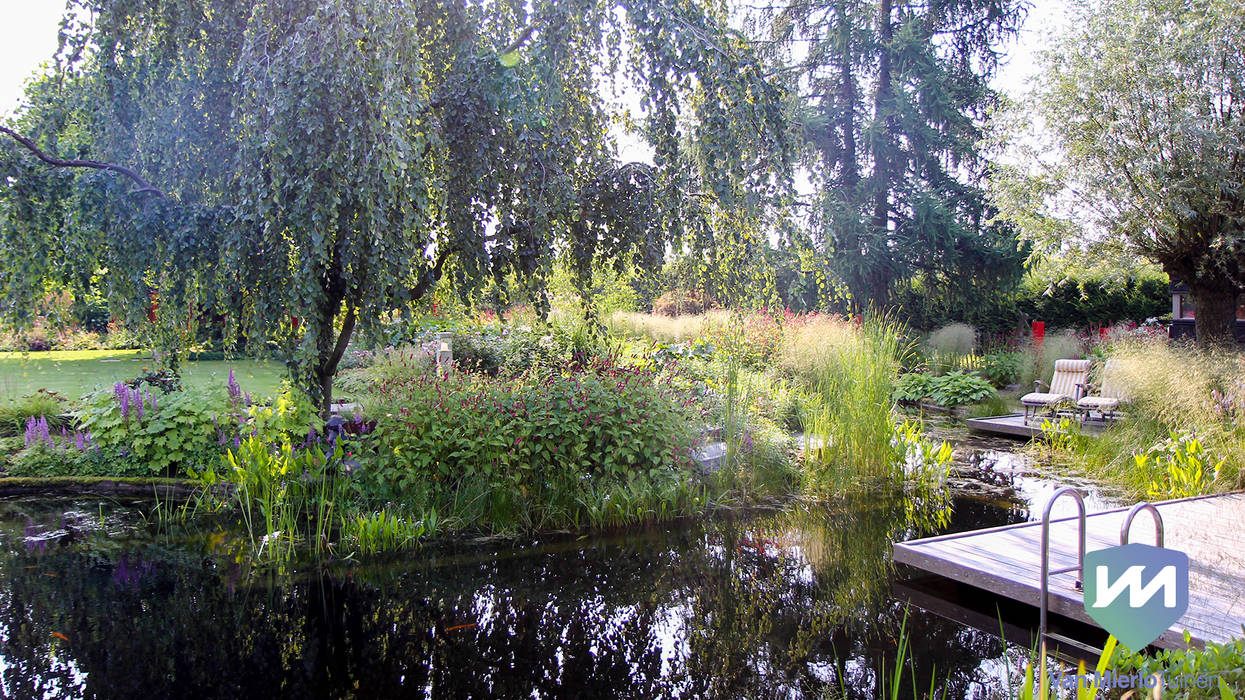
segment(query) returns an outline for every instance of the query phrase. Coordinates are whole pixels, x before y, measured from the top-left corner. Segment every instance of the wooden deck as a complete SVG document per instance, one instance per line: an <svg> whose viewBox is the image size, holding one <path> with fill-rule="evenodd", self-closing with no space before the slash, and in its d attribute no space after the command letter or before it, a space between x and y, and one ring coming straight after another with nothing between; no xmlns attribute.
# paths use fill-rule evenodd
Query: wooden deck
<svg viewBox="0 0 1245 700"><path fill-rule="evenodd" d="M1165 546L1185 552L1190 559L1188 612L1154 644L1164 648L1184 648L1183 633L1187 629L1195 645L1245 636L1245 499L1245 493L1178 499L1157 504L1165 524ZM1036 607L1040 604L1040 522L1034 522L895 543L893 560ZM1082 593L1074 588L1075 572L1050 576L1050 612L1084 623L1095 624L1084 611ZM1129 509L1125 508L1090 514L1087 519L1086 550L1090 551L1119 545L1120 527ZM1076 565L1076 518L1054 519L1050 528L1050 566L1052 570ZM1134 519L1130 541L1152 543L1155 535L1151 517L1143 512ZM1038 614L1034 611L1032 625L1036 627Z"/></svg>
<svg viewBox="0 0 1245 700"><path fill-rule="evenodd" d="M1039 437L1044 434L1041 417L1035 419L1029 424L1025 424L1022 412L1003 415L979 418L970 418L965 421L967 427L976 431L1029 439ZM1089 435L1095 435L1101 432L1109 424L1099 420L1090 420L1080 426L1082 433Z"/></svg>

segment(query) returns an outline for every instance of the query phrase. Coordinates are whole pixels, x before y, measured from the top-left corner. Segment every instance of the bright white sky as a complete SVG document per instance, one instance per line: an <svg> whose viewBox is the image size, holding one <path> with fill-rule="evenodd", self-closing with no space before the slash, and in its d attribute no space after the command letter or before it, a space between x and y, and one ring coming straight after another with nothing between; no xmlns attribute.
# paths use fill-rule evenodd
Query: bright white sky
<svg viewBox="0 0 1245 700"><path fill-rule="evenodd" d="M0 116L10 116L19 103L25 81L43 63L51 59L56 50L59 21L65 4L63 0L0 0Z"/></svg>
<svg viewBox="0 0 1245 700"><path fill-rule="evenodd" d="M59 20L64 6L64 0L0 0L0 116L11 115L19 104L25 80L43 63L50 60L56 49ZM1009 58L994 82L996 88L1013 95L1017 95L1034 71L1036 54L1062 21L1065 0L1035 0L1017 43L1004 48Z"/></svg>

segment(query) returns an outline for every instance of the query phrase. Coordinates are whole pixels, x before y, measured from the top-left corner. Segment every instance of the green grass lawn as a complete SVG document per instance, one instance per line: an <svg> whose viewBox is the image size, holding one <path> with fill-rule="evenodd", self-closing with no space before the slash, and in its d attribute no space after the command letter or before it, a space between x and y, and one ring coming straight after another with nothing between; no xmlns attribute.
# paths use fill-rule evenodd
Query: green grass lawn
<svg viewBox="0 0 1245 700"><path fill-rule="evenodd" d="M98 386L110 386L119 381L132 379L152 366L150 352L139 350L87 351L57 351L24 353L0 352L0 398L14 398L24 396L42 388L61 393L72 400ZM280 363L262 360L237 359L235 360L186 362L182 369L183 384L187 387L225 386L231 367L241 388L257 399L266 399L274 396L285 376L285 367Z"/></svg>

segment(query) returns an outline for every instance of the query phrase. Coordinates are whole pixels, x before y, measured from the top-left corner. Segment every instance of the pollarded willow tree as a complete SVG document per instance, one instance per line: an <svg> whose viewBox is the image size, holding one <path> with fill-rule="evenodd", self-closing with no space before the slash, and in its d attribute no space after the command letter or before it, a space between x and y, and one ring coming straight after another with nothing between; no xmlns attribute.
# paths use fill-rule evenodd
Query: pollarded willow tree
<svg viewBox="0 0 1245 700"><path fill-rule="evenodd" d="M705 226L688 233L686 202L709 195L731 204L760 177L746 167L785 147L779 97L718 4L646 0L545 2L338 0L77 0L70 5L55 72L37 84L47 93L9 126L0 162L7 176L0 206L5 310L17 314L46 283L81 285L84 274L104 270L109 298L133 323L158 312L166 327L181 330L208 311L227 319L229 336L286 346L295 377L327 411L335 368L355 331L420 298L447 273L463 288L513 272L537 290L559 251L573 257L581 279L605 261L656 257L685 238L706 246ZM644 129L659 154L652 166L615 162L599 78L626 68L651 106ZM712 167L692 168L685 149L693 131ZM90 243L79 257L54 261L49 253L71 241ZM693 122L676 118L685 109L699 115ZM43 256L18 270L9 265Z"/></svg>
<svg viewBox="0 0 1245 700"><path fill-rule="evenodd" d="M831 270L848 286L856 307L887 307L906 284L919 283L925 293L942 295L950 305L963 307L966 299L983 299L1018 280L1023 259L1012 230L994 221L983 185L987 164L979 145L987 112L997 99L987 82L997 67L1003 42L1017 31L1023 15L1019 0L790 0L761 4L753 14L754 36L771 52L798 99L795 111L806 146L804 162L819 199L811 209L812 239L806 242L828 260Z"/></svg>
<svg viewBox="0 0 1245 700"><path fill-rule="evenodd" d="M1075 3L1070 28L1043 57L1043 70L1029 115L1006 138L1036 140L1030 125L1039 124L1054 137L1053 156L1042 161L1040 152L999 171L997 188L999 205L1033 237L1050 246L1094 238L1120 241L1162 266L1171 278L1185 281L1195 301L1198 343L1213 343L1234 338L1237 294L1245 283L1245 16L1241 3L1233 0L1107 0ZM1060 200L1070 204L1073 216L1060 216Z"/></svg>

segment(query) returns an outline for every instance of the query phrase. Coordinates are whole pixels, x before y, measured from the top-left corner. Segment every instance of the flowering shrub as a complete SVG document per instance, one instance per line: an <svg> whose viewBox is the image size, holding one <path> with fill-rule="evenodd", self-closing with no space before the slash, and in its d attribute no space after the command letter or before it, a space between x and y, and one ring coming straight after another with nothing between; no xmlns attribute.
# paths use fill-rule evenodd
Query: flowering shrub
<svg viewBox="0 0 1245 700"><path fill-rule="evenodd" d="M585 491L642 477L657 483L692 468L690 401L659 385L651 372L598 360L582 367L538 370L511 379L459 373L442 376L432 373L382 381L364 401L377 424L369 437L363 477L377 496L400 499L420 509L454 500L468 493L484 501L485 519L501 526L544 523L551 511L576 511Z"/></svg>
<svg viewBox="0 0 1245 700"><path fill-rule="evenodd" d="M111 388L98 390L85 396L75 415L83 432L90 434L99 447L143 465L148 475L165 476L179 475L189 468L200 468L218 459L223 446L234 439L237 430L230 401L224 391L174 392L165 395L146 387L138 389L119 382Z"/></svg>

